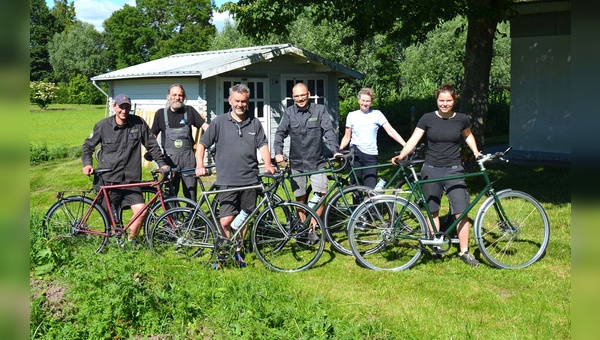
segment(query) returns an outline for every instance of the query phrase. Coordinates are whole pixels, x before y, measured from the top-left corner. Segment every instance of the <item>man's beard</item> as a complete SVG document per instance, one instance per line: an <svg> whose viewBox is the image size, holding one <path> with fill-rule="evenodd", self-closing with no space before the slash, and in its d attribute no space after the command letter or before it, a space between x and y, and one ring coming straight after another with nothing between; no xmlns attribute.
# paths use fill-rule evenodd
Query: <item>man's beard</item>
<svg viewBox="0 0 600 340"><path fill-rule="evenodd" d="M168 106L174 111L176 111L183 107L185 104L182 102L177 101L177 102L169 100L168 102Z"/></svg>

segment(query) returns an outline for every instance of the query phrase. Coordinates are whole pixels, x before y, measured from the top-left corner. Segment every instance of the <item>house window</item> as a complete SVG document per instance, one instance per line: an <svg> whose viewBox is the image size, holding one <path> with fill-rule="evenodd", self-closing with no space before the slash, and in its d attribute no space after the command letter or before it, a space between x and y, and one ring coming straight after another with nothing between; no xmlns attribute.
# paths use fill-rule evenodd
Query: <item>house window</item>
<svg viewBox="0 0 600 340"><path fill-rule="evenodd" d="M311 94L310 99L313 102L319 104L325 104L325 80L317 78L295 78L291 79L285 79L285 107L288 107L294 104L292 97L292 90L294 86L298 83L303 83L307 86L310 93Z"/></svg>

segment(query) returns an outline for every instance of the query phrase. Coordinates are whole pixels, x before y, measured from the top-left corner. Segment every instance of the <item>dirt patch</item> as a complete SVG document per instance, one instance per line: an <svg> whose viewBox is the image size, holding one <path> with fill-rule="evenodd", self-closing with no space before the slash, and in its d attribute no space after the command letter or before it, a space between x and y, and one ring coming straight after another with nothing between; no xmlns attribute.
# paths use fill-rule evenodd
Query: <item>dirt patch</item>
<svg viewBox="0 0 600 340"><path fill-rule="evenodd" d="M49 311L54 317L58 318L62 317L62 310L66 301L64 296L67 291L67 287L48 281L37 280L30 276L30 296L32 300L40 297L44 297L42 304L43 308Z"/></svg>

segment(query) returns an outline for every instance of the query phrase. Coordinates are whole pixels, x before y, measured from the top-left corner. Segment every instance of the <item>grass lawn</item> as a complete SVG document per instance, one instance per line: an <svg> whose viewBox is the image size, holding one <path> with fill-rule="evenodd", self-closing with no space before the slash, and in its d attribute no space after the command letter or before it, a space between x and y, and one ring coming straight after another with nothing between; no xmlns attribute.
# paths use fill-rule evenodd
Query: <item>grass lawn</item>
<svg viewBox="0 0 600 340"><path fill-rule="evenodd" d="M106 254L90 255L82 251L57 248L41 236L41 219L54 200L55 191L70 188L90 188L89 179L81 174L81 160L72 158L30 166L30 338L136 338L169 339L184 338L217 339L515 339L570 339L571 335L571 202L570 167L533 165L495 164L489 167L493 177L498 178L497 188L511 188L526 191L540 200L549 215L551 226L551 240L546 256L530 267L518 270L498 270L486 263L476 268L462 264L454 247L439 261L426 254L412 269L396 273L372 271L359 267L353 258L335 253L328 247L317 265L309 270L293 274L268 272L254 254L247 254L248 268L215 271L202 267L193 260L167 256L157 258L146 248L133 252L124 252L111 243ZM102 108L76 108L59 110L52 107L48 112L31 112L32 141L78 146L89 133L94 123L105 115ZM72 128L47 138L39 135L62 129L73 121ZM469 183L472 193L479 189L478 183ZM473 240L470 247L477 257L477 248Z"/></svg>

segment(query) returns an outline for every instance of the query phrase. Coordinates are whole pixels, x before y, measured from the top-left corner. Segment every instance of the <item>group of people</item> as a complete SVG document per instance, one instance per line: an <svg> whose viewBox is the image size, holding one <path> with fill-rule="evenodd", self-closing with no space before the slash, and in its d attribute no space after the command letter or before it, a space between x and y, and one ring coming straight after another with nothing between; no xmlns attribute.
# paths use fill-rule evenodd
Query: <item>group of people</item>
<svg viewBox="0 0 600 340"><path fill-rule="evenodd" d="M98 157L98 166L114 170L105 179L112 184L141 181L141 144L145 147L161 168L175 167L186 168L195 167L197 176L205 175L204 161L206 150L214 145L216 149L215 162L218 170L215 184L221 189L238 188L258 184L259 164L257 149L261 156L265 172L274 172L267 137L258 119L247 112L251 90L244 84L237 84L229 89L230 110L207 123L193 107L185 105L186 98L185 91L181 85L175 84L168 89L166 107L157 111L151 129L141 117L130 115L131 101L127 95L118 95L111 106L115 114L96 123L92 133L83 144L83 173L88 176L93 173L92 155L96 146L102 143L102 157ZM381 126L390 137L403 146L402 152L391 161L405 159L426 133L428 147L421 175L424 180L464 173L461 163L460 144L463 137L476 158L481 155L469 127L470 123L467 115L453 111L456 95L452 84L444 84L435 91L438 110L424 114L419 121L411 137L406 142L387 120L382 112L371 108L375 95L371 89L362 89L357 96L359 109L348 114L343 138L339 144L328 110L324 105L313 103L307 85L298 82L292 89L293 106L286 108L274 137L273 146L276 163L284 161L284 140L290 136L289 160L293 174L322 170L325 166L324 143L335 156L347 147L354 149L354 166L363 167L378 164L377 132ZM423 184L423 190L438 231L441 194L446 191L451 203L453 214L457 217L466 209L470 200L464 179ZM240 190L219 194L221 227L225 236L230 237L232 220L243 210L254 210L257 192L253 190ZM292 188L297 202L308 203L308 179L314 196L322 200L328 188L328 180L324 172L307 176L292 177ZM111 192L111 200L123 206L128 205L135 213L143 208L144 201L140 191L134 188ZM480 263L468 252L469 220L465 216L459 223L457 231L460 242L460 259L470 265L476 266ZM181 181L184 197L196 200L196 182L194 178L187 179L176 177L172 180L177 191ZM366 186L374 188L377 181L376 167L358 172L358 179ZM142 218L131 226L128 239L134 242L141 226ZM205 130L197 144L195 152L191 126ZM242 268L245 264L239 249L234 258ZM315 212L321 217L325 204ZM160 133L161 149L155 137Z"/></svg>

